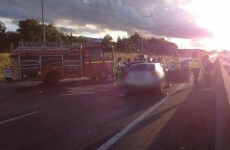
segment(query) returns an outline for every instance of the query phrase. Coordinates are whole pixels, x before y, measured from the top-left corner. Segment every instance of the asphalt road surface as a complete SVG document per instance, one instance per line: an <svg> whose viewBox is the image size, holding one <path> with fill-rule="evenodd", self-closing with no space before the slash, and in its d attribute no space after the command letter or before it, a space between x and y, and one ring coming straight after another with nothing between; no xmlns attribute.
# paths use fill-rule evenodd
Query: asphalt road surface
<svg viewBox="0 0 230 150"><path fill-rule="evenodd" d="M89 150L98 149L102 150L109 149L116 150L121 149L140 150L144 149L155 150L217 150L221 149L230 150L229 143L229 107L228 92L225 88L219 61L215 61L214 72L212 79L212 89L208 92L204 91L205 84L202 75L200 77L200 83L198 87L193 86L192 81L187 84L175 84L164 92L169 94L155 95L151 93L137 93L133 96L128 97L120 96L121 92L113 86L113 81L100 82L80 81L66 81L56 85L46 85L39 82L24 82L0 83L0 150Z"/></svg>

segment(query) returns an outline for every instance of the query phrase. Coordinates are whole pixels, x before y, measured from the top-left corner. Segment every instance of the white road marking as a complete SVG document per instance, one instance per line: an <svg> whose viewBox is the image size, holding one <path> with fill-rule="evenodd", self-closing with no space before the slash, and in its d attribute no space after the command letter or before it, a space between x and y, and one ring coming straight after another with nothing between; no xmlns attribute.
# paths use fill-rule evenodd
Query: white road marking
<svg viewBox="0 0 230 150"><path fill-rule="evenodd" d="M141 115L132 122L126 126L126 127L116 134L102 145L96 150L106 150L108 149L119 140L132 129L143 120L152 112L155 110L162 104L167 100L168 100L169 97L179 91L185 84L181 84L175 91L171 93L160 101L151 107Z"/></svg>
<svg viewBox="0 0 230 150"><path fill-rule="evenodd" d="M2 124L10 122L16 120L29 116L37 113L37 111L34 112L20 116L10 119L0 122L0 125L2 125Z"/></svg>

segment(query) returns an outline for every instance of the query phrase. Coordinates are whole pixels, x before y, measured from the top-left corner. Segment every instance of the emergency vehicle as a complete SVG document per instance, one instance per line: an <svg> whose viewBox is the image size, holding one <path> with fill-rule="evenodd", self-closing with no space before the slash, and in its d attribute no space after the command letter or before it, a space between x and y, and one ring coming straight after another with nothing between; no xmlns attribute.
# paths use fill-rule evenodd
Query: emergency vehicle
<svg viewBox="0 0 230 150"><path fill-rule="evenodd" d="M112 74L114 59L114 53L112 47L92 46L77 46L69 45L62 43L47 43L44 45L41 43L31 43L20 43L16 49L11 56L11 72L13 80L23 80L27 79L42 80L49 83L57 83L60 79L85 77L92 78L106 79L108 75Z"/></svg>

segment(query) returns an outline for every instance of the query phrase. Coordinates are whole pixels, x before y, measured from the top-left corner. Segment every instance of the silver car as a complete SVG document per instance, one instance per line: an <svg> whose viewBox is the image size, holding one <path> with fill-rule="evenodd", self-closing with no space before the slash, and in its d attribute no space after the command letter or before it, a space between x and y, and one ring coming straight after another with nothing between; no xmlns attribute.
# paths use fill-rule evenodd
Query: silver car
<svg viewBox="0 0 230 150"><path fill-rule="evenodd" d="M157 92L161 92L161 89L168 84L166 78L166 69L159 63L149 63L145 62L147 63L139 63L131 65L129 69L123 73L123 86L127 95L129 93L132 91L137 90L153 90Z"/></svg>

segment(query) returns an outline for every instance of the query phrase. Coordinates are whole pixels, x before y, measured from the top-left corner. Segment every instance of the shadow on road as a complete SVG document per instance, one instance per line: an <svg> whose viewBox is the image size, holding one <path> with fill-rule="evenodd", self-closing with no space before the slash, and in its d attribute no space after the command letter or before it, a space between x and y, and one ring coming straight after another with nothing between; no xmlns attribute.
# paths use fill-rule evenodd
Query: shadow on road
<svg viewBox="0 0 230 150"><path fill-rule="evenodd" d="M230 76L230 65L225 65L224 67L229 76Z"/></svg>
<svg viewBox="0 0 230 150"><path fill-rule="evenodd" d="M119 93L117 89L114 88L112 81L98 82L80 81L78 82L64 82L54 85L48 85L41 83L36 83L32 84L30 83L24 84L23 82L17 83L10 83L9 90L4 94L9 96L4 99L8 107L14 108L13 112L20 112L27 107L31 107L38 112L39 119L34 118L36 121L26 128L21 129L20 134L24 136L24 138L18 138L18 133L14 133L8 132L9 138L5 139L6 143L0 143L10 149L11 148L12 138L16 137L14 142L20 147L24 140L29 142L23 146L32 149L38 145L43 141L48 141L56 146L60 144L67 145L70 147L78 147L78 149L96 149L113 135L123 128L147 109L152 106L166 95L157 95L139 94L129 97L119 97ZM41 141L30 142L30 138L37 138ZM14 87L13 85L17 84L20 86ZM41 135L46 135L50 134L42 138ZM78 141L75 143L71 143L71 141ZM38 121L39 125L35 125ZM16 128L20 128L19 124Z"/></svg>
<svg viewBox="0 0 230 150"><path fill-rule="evenodd" d="M226 90L221 90L225 93L218 93L217 90L219 87L217 80L212 80L212 91L206 92L204 90L204 79L202 76L199 87L190 87L172 95L174 101L181 102L176 106L174 102L166 110L160 111L147 118L136 127L129 134L125 136L126 140L119 145L119 143L114 149L123 147L122 148L130 146L139 148L143 147L142 143L138 141L148 140L153 142L147 146L149 150L178 150L182 149L191 150L215 150L216 139L217 119L217 113L216 109L217 103L217 94L221 94L224 98ZM156 129L153 127L151 127L153 122L155 122L159 119L161 119L163 115L170 112L171 116L168 121L167 119L165 124L159 124L161 125L160 129ZM223 87L223 81L219 67L216 62L215 67L213 78L218 79L222 81L221 87ZM182 100L180 92L190 90L186 98ZM227 99L221 99L223 106L227 104ZM226 111L227 107L221 107L221 112ZM136 143L131 143L133 142L129 140L135 137ZM153 136L147 132L146 134L147 130L153 132ZM156 137L155 130L160 130ZM148 138L153 138L152 140Z"/></svg>
<svg viewBox="0 0 230 150"><path fill-rule="evenodd" d="M212 92L204 92L202 87L204 87L204 80L202 77L201 82L201 86L197 88L194 88L179 108L164 127L161 131L158 137L154 140L152 144L149 148L151 150L176 150L180 149L193 150L215 150L216 138L216 132L217 126L216 118L217 114L216 110L217 93L217 89L220 88L217 84L217 80L212 80ZM221 76L221 73L217 64L215 64L216 68L214 71L214 78L222 81L221 88L223 85L223 80ZM223 103L227 104L227 100L221 99ZM226 90L225 92L223 88L223 91L226 95ZM150 120L146 122L151 122Z"/></svg>
<svg viewBox="0 0 230 150"><path fill-rule="evenodd" d="M194 88L194 86L190 86L185 88L184 88L180 90L179 90L176 92L172 94L171 95L171 96L176 95L183 92L190 90Z"/></svg>

